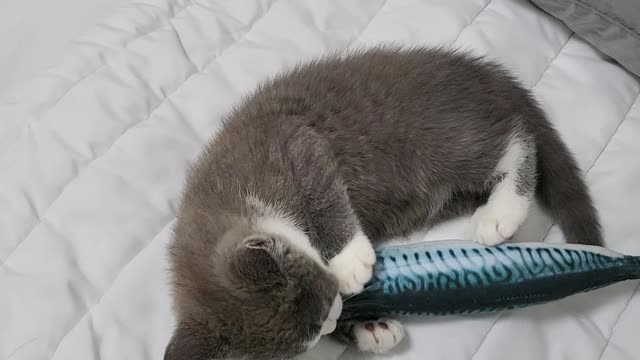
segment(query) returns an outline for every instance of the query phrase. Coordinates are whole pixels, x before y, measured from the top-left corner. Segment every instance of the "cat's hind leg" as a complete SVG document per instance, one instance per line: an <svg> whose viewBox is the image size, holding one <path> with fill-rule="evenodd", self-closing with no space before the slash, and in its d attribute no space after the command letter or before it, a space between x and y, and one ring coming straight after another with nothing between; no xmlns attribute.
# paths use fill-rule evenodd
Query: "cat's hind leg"
<svg viewBox="0 0 640 360"><path fill-rule="evenodd" d="M530 137L515 137L511 139L496 169L495 175L498 179L493 188L487 203L476 210L472 218L467 237L485 245L497 245L511 238L526 218L534 195L536 184L536 167L535 144Z"/></svg>

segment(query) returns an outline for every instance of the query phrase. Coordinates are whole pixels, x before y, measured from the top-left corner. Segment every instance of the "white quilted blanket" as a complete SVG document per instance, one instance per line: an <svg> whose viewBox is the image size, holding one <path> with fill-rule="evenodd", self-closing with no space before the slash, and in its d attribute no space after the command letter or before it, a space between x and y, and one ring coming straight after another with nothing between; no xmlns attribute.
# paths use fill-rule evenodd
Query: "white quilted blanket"
<svg viewBox="0 0 640 360"><path fill-rule="evenodd" d="M161 359L172 325L166 280L165 251L186 167L212 132L216 131L222 114L258 81L292 63L336 49L369 45L385 41L417 45L436 44L472 49L502 61L532 88L579 160L600 210L609 248L640 255L639 205L640 201L640 81L600 54L562 25L523 0L138 0L77 41L61 63L0 102L0 360L73 359ZM640 358L640 296L637 282L629 282L548 305L484 316L413 320L408 328L409 338L389 359L555 360L560 359L628 360ZM525 227L526 240L561 241L561 234L554 227L547 233L548 221L536 213ZM352 359L364 357L331 342L323 342L308 359ZM443 225L425 235L428 239L460 237L465 219Z"/></svg>

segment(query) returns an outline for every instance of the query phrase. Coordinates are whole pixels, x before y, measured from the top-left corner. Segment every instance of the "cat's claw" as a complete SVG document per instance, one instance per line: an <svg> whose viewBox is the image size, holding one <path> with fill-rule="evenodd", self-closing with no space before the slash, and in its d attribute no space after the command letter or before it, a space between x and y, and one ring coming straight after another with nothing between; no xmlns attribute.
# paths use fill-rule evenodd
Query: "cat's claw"
<svg viewBox="0 0 640 360"><path fill-rule="evenodd" d="M375 251L368 238L364 234L359 232L353 238L343 249L340 253L333 258L329 263L329 268L333 274L337 277L340 292L343 294L352 294L357 293L363 290L364 286L372 277L373 266L376 260Z"/></svg>
<svg viewBox="0 0 640 360"><path fill-rule="evenodd" d="M401 323L395 320L386 319L382 319L377 321L358 323L354 328L354 334L357 344L357 348L362 351L377 353L385 353L400 343L404 336L404 329Z"/></svg>

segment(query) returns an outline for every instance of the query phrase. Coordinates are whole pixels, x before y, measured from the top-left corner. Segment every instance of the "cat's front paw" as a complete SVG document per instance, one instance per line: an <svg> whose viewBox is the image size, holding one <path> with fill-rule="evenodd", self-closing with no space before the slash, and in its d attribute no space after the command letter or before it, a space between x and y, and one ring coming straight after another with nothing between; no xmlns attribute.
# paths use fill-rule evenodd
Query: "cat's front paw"
<svg viewBox="0 0 640 360"><path fill-rule="evenodd" d="M381 319L374 322L363 322L355 325L353 334L355 338L357 347L361 351L380 353L387 352L400 343L404 336L404 329L401 323L395 320L385 319Z"/></svg>
<svg viewBox="0 0 640 360"><path fill-rule="evenodd" d="M514 201L510 204L489 204L479 207L472 216L471 225L468 232L467 237L481 244L491 246L500 244L512 238L515 233L526 218L528 211L528 204L525 199L518 201Z"/></svg>
<svg viewBox="0 0 640 360"><path fill-rule="evenodd" d="M342 311L342 298L339 293L335 298L326 320L324 322L321 329L320 334L323 335L330 334L336 329L337 321Z"/></svg>
<svg viewBox="0 0 640 360"><path fill-rule="evenodd" d="M330 260L329 264L329 268L333 274L337 277L340 292L344 294L350 294L357 293L363 290L364 286L372 277L373 266L376 260L375 251L368 237L359 231L348 244L343 249L340 253Z"/></svg>

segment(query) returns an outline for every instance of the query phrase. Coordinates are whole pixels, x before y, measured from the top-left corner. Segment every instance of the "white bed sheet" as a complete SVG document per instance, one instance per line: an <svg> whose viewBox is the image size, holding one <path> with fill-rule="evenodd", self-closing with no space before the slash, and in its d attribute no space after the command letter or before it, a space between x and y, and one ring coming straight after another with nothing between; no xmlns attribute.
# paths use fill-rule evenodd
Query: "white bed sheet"
<svg viewBox="0 0 640 360"><path fill-rule="evenodd" d="M640 144L640 81L524 0L245 0L241 1L187 0L139 0L74 42L53 68L10 92L0 106L0 284L0 359L160 359L172 328L166 276L165 251L186 167L232 105L260 80L289 64L340 48L372 45L384 41L461 47L491 56L508 65L526 86L532 88L584 169L602 218L609 248L631 254L640 254L638 207L640 196ZM639 359L640 345L637 341L639 308L638 282L628 282L545 306L484 316L415 320L410 322L407 341L389 359L582 359L621 360ZM535 212L519 235L519 239L561 241L561 235L539 212ZM461 237L466 219L458 219L415 238L422 240ZM324 342L307 358L336 359L344 349L338 344ZM348 350L341 360L364 357Z"/></svg>
<svg viewBox="0 0 640 360"><path fill-rule="evenodd" d="M79 36L90 27L95 25L119 7L128 4L131 0L12 0L0 2L0 97L18 83L28 80L59 61L68 43Z"/></svg>

